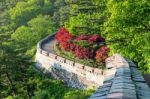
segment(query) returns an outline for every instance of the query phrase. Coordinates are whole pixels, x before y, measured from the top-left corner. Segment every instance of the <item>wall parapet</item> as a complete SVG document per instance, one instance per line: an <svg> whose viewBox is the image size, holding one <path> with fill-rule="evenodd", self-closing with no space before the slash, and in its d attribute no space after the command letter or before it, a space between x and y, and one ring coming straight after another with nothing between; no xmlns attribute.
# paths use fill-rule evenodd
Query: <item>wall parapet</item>
<svg viewBox="0 0 150 99"><path fill-rule="evenodd" d="M82 83L86 85L84 86L89 86L88 84L89 82L95 85L92 86L96 87L94 86L98 86L103 83L104 73L105 71L101 69L87 66L73 61L71 60L69 60L57 55L53 50L53 48L52 48L48 50L46 50L45 45L47 48L47 45L51 46L55 46L56 42L54 45L54 39L55 33L51 35L50 35L42 40L37 44L37 49L36 58L37 66L41 68L44 68L49 71L52 72L53 68L57 69L60 68L67 71L72 73L78 76L78 80L82 79L81 78L85 80L83 81L79 81L81 82L87 81L85 82L87 83ZM94 79L89 79L92 77Z"/></svg>
<svg viewBox="0 0 150 99"><path fill-rule="evenodd" d="M55 33L51 34L53 35L50 35L42 40L38 42L40 43L37 44L37 53L39 53L43 55L48 56L50 58L52 58L56 60L57 61L61 62L61 63L70 65L79 69L85 70L87 72L92 73L96 75L102 75L101 70L102 72L102 70L98 68L94 68L89 66L86 66L82 64L78 63L75 62L64 58L55 54L55 51L54 53L52 48L50 51L48 51L44 50L43 45L50 41L54 40Z"/></svg>

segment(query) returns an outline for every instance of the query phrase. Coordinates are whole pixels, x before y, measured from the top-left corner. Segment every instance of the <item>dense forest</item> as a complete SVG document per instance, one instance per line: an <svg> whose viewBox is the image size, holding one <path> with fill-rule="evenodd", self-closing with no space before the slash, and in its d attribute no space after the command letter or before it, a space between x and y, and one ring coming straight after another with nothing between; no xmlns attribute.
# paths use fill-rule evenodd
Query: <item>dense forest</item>
<svg viewBox="0 0 150 99"><path fill-rule="evenodd" d="M138 65L138 69L143 73L150 73L150 8L150 1L148 0L87 0L0 0L0 98L3 99L54 99L84 99L92 94L93 90L81 90L67 87L62 81L57 80L53 79L42 73L34 67L34 59L36 51L36 46L38 42L45 37L56 31L61 27L66 27L73 35L88 34L99 34L105 37L107 45L110 49L110 56L114 53L119 53L126 57L131 59Z"/></svg>

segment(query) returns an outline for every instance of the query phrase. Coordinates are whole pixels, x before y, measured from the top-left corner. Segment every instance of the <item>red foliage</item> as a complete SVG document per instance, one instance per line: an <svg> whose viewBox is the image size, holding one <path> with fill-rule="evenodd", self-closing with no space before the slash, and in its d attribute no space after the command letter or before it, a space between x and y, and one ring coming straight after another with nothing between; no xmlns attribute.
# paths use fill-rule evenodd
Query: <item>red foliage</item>
<svg viewBox="0 0 150 99"><path fill-rule="evenodd" d="M78 46L77 46L75 51L75 55L79 58L81 59L88 58L92 58L93 56L93 52L92 52L89 50L85 48Z"/></svg>
<svg viewBox="0 0 150 99"><path fill-rule="evenodd" d="M77 37L73 37L69 32L67 29L63 28L62 28L57 31L59 32L57 32L55 37L59 44L61 49L65 49L63 50L68 51L75 53L75 54L78 58L83 59L91 58L95 57L96 61L100 62L104 62L105 60L108 56L109 48L106 47L108 46L104 46L99 49L95 52L89 50L89 49L76 45L71 42L71 40L78 40L76 41L84 40L88 42L105 42L105 39L103 38L99 35L81 35ZM95 55L96 53L96 57Z"/></svg>
<svg viewBox="0 0 150 99"><path fill-rule="evenodd" d="M86 35L81 35L77 37L74 39L78 41L83 40L88 40L90 36Z"/></svg>
<svg viewBox="0 0 150 99"><path fill-rule="evenodd" d="M72 43L68 42L61 42L60 45L61 48L67 51L70 51L75 52L76 45Z"/></svg>
<svg viewBox="0 0 150 99"><path fill-rule="evenodd" d="M91 35L89 39L87 40L90 42L104 42L106 40L99 35L95 34L96 35Z"/></svg>
<svg viewBox="0 0 150 99"><path fill-rule="evenodd" d="M56 37L56 39L59 43L68 41L72 39L73 37L69 32L68 30L64 28L60 28L56 34L55 39Z"/></svg>
<svg viewBox="0 0 150 99"><path fill-rule="evenodd" d="M70 43L66 42L61 42L60 45L61 48L67 51L70 51Z"/></svg>
<svg viewBox="0 0 150 99"><path fill-rule="evenodd" d="M105 60L108 56L108 52L111 50L106 46L102 46L101 48L96 51L96 57L95 57L97 62L105 62Z"/></svg>

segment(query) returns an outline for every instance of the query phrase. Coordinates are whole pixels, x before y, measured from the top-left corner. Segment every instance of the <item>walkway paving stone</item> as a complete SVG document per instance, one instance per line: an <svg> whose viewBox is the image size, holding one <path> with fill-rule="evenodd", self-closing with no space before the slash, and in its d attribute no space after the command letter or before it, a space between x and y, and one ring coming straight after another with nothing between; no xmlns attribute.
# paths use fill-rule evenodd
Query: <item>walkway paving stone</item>
<svg viewBox="0 0 150 99"><path fill-rule="evenodd" d="M150 89L145 80L141 74L137 69L136 67L137 67L131 60L127 59L120 58L121 56L120 57L117 53L117 57L113 56L108 59L105 61L110 63L106 64L106 66L111 72L111 69L116 69L116 71L112 79L105 79L104 83L103 81L103 86L100 86L97 90L89 99L150 99ZM117 62L120 62L118 63L122 66L118 66ZM121 59L118 60L116 59L116 57ZM109 66L107 66L108 64ZM105 77L107 78L107 76Z"/></svg>

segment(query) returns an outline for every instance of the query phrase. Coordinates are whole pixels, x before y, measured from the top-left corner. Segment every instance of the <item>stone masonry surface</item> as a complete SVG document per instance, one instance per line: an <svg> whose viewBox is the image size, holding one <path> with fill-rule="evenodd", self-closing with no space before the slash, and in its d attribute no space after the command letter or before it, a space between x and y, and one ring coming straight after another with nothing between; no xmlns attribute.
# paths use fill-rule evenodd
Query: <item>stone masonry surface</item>
<svg viewBox="0 0 150 99"><path fill-rule="evenodd" d="M53 47L55 46L56 42L54 39L54 34L40 41L37 46L36 61L36 66L41 69L48 73L55 78L62 80L68 85L74 87L82 89L92 88L96 88L103 83L104 76L105 70L97 69L99 68L94 68L78 63L75 62L64 58L59 56L53 51Z"/></svg>
<svg viewBox="0 0 150 99"><path fill-rule="evenodd" d="M108 72L104 79L103 85L99 87L95 93L91 96L90 95L89 99L150 99L150 89L147 84L145 80L138 70L136 66L131 60L123 58L122 56L118 54L114 54L113 56L106 59L106 67L111 71L113 68L116 72L109 74L110 72ZM110 76L111 75L113 76Z"/></svg>

